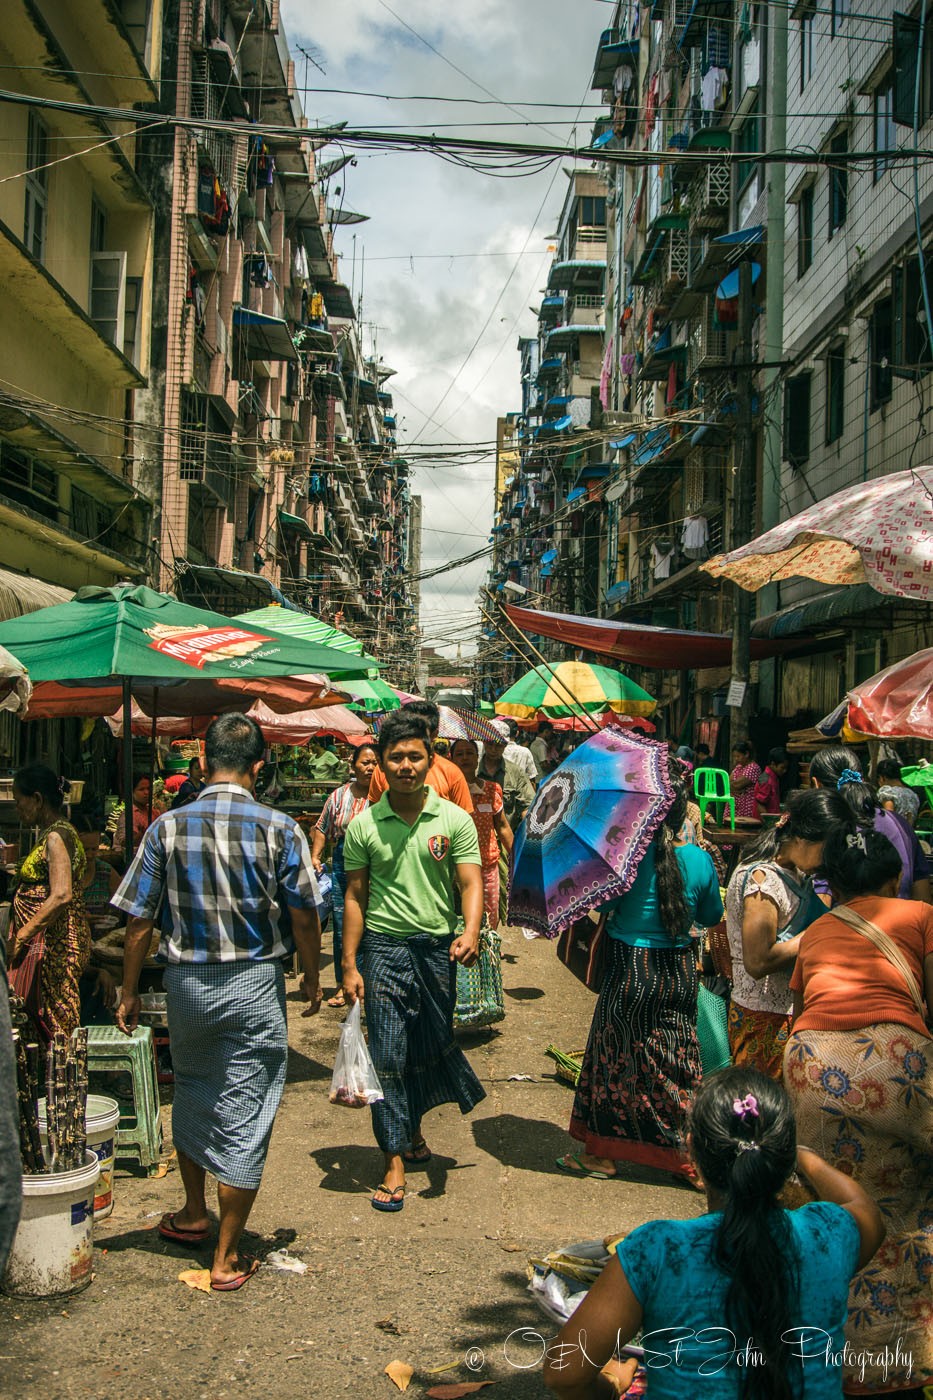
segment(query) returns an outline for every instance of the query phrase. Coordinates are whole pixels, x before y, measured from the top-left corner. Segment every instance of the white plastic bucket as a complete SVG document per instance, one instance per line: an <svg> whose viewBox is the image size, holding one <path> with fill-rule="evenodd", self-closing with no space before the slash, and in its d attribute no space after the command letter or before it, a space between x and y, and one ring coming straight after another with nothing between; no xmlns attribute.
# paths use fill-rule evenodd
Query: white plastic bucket
<svg viewBox="0 0 933 1400"><path fill-rule="evenodd" d="M99 1095L88 1095L85 1120L88 1149L94 1152L98 1159L100 1167L100 1177L94 1200L94 1218L99 1221L109 1216L113 1209L113 1178L115 1151L115 1136L119 1120L120 1110L117 1101L107 1096ZM47 1157L46 1100L39 1099L39 1122L42 1145Z"/></svg>
<svg viewBox="0 0 933 1400"><path fill-rule="evenodd" d="M54 1297L77 1292L91 1283L93 1254L93 1198L99 1172L99 1163L95 1152L87 1150L84 1167L70 1172L23 1176L23 1196L21 1217L2 1284L4 1292L14 1296L37 1298Z"/></svg>

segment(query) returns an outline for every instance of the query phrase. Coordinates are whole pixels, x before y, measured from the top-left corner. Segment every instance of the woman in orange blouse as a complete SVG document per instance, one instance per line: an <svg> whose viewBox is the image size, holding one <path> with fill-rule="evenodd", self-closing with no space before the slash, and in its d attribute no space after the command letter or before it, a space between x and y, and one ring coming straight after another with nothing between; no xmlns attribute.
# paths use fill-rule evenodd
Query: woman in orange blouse
<svg viewBox="0 0 933 1400"><path fill-rule="evenodd" d="M803 932L791 984L795 1018L784 1056L784 1081L794 1103L799 1141L851 1176L882 1208L888 1236L869 1267L854 1276L850 1292L846 1342L856 1359L844 1373L844 1393L863 1396L917 1388L933 1383L933 1231L933 1043L928 1025L933 999L933 907L923 902L896 898L902 859L887 837L868 828L853 834L835 833L826 841L822 868L838 903ZM900 1351L892 1366L884 1363L885 1340L898 1337ZM867 1360L863 1377L859 1357Z"/></svg>

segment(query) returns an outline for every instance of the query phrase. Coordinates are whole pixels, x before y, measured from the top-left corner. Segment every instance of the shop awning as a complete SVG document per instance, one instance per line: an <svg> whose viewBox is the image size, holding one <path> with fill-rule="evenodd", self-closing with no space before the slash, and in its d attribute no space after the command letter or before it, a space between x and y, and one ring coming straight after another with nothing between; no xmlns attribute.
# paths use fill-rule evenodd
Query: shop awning
<svg viewBox="0 0 933 1400"><path fill-rule="evenodd" d="M747 228L731 231L714 239L715 243L730 246L753 246L762 242L764 237L764 225L755 225Z"/></svg>
<svg viewBox="0 0 933 1400"><path fill-rule="evenodd" d="M570 504L586 496L586 492L583 487L571 489L566 498L566 503Z"/></svg>
<svg viewBox="0 0 933 1400"><path fill-rule="evenodd" d="M602 619L537 611L507 604L506 611L511 620L530 635L550 637L567 644L652 669L684 670L729 665L731 658L732 634L712 634L611 621ZM757 659L777 655L789 644L770 640L752 640L750 657Z"/></svg>
<svg viewBox="0 0 933 1400"><path fill-rule="evenodd" d="M752 636L766 638L774 638L791 636L809 628L838 620L856 617L864 613L895 604L899 606L911 600L897 600L880 593L867 583L840 587L825 591L755 621L752 626ZM926 609L928 604L920 603Z"/></svg>
<svg viewBox="0 0 933 1400"><path fill-rule="evenodd" d="M278 518L280 525L306 538L310 538L313 532L308 522L300 517L283 510L278 510Z"/></svg>
<svg viewBox="0 0 933 1400"><path fill-rule="evenodd" d="M299 356L286 320L271 316L240 306L233 309L233 324L239 336L241 347L249 360L266 360L299 361Z"/></svg>
<svg viewBox="0 0 933 1400"><path fill-rule="evenodd" d="M610 441L608 445L611 450L618 451L627 449L636 441L637 433L630 433L619 439Z"/></svg>
<svg viewBox="0 0 933 1400"><path fill-rule="evenodd" d="M63 588L36 578L0 568L0 620L4 621L30 613L46 607L72 601L74 590Z"/></svg>

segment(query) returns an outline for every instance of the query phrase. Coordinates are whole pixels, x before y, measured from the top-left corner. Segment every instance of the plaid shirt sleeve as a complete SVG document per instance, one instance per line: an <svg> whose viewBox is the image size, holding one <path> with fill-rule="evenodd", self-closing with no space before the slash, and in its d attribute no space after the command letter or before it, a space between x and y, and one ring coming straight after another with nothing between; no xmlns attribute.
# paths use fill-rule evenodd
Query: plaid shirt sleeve
<svg viewBox="0 0 933 1400"><path fill-rule="evenodd" d="M321 903L317 881L311 861L310 850L303 832L296 823L290 823L285 832L276 872L280 889L287 906L291 908L316 910Z"/></svg>
<svg viewBox="0 0 933 1400"><path fill-rule="evenodd" d="M165 875L166 871L165 854L157 824L153 824L148 831L117 891L111 898L111 903L131 916L156 921L165 893Z"/></svg>

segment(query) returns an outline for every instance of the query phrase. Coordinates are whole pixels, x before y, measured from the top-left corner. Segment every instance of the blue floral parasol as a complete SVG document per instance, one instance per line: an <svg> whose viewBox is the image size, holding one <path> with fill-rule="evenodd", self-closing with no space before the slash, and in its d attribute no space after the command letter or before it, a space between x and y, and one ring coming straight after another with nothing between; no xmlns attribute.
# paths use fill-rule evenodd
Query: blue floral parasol
<svg viewBox="0 0 933 1400"><path fill-rule="evenodd" d="M510 924L529 927L552 938L589 911L627 892L657 829L672 804L674 795L668 772L668 756L665 744L616 730L605 730L580 745L541 786L515 838L508 912Z"/></svg>

